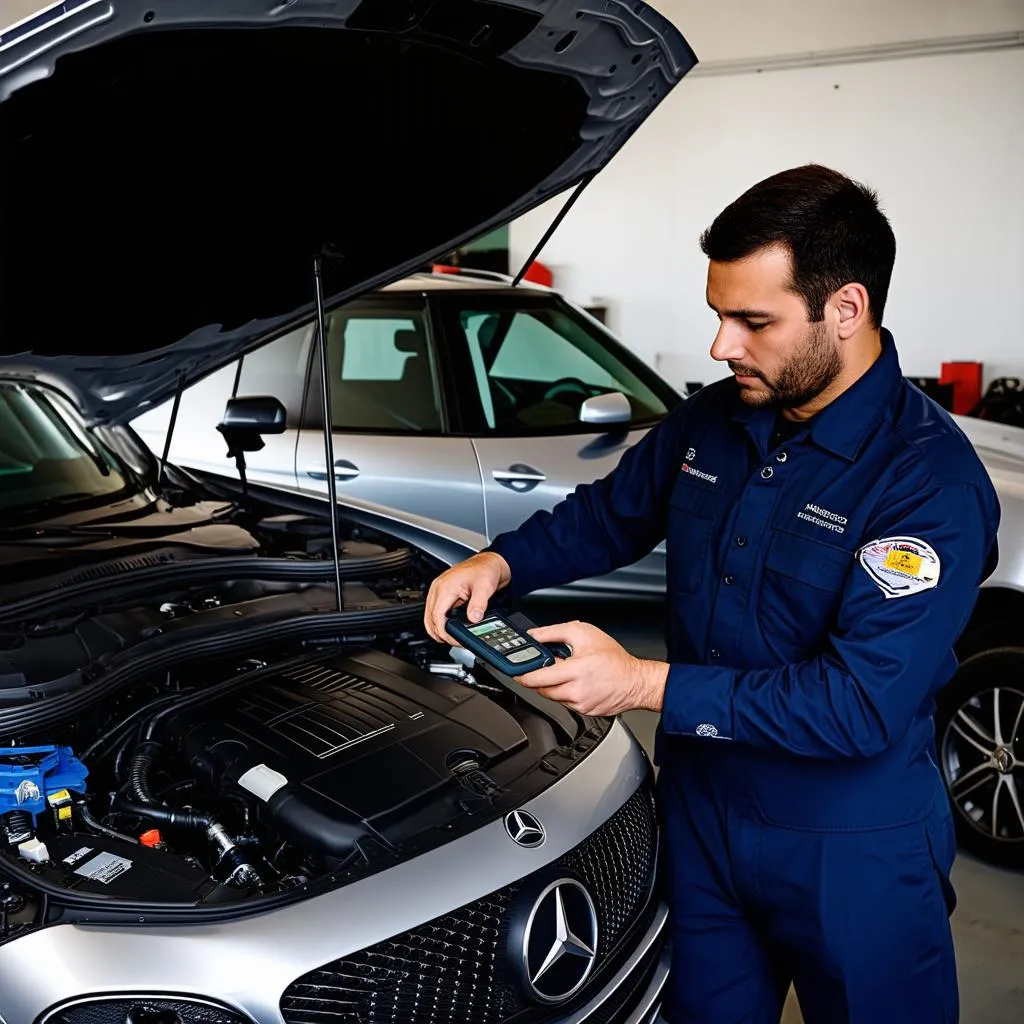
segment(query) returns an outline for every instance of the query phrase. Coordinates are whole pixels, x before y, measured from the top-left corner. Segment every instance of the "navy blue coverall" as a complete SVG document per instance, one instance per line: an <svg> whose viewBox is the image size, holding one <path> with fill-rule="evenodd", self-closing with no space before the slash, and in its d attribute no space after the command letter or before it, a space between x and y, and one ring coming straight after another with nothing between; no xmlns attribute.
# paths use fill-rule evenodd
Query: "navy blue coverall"
<svg viewBox="0 0 1024 1024"><path fill-rule="evenodd" d="M903 379L892 337L883 330L883 353L862 378L777 448L770 448L776 413L744 405L732 377L707 387L682 403L630 450L607 478L579 487L551 512L540 512L490 546L511 565L513 593L523 594L629 565L666 538L669 672L656 746L675 952L663 1015L672 1024L777 1024L788 985L794 981L807 1024L948 1024L958 1019L957 986L949 920L955 898L948 876L955 854L951 814L934 756L934 696L957 668L951 648L972 613L979 585L995 567L999 505L977 453L946 413Z"/></svg>

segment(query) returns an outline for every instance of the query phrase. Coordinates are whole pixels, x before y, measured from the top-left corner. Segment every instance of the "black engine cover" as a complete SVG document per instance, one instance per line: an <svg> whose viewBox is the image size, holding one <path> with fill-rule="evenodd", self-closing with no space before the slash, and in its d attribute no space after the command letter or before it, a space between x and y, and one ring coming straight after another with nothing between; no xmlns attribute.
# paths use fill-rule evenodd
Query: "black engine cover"
<svg viewBox="0 0 1024 1024"><path fill-rule="evenodd" d="M473 758L485 770L529 742L519 723L494 702L466 686L422 672L379 651L362 651L316 658L294 664L208 704L186 710L167 720L163 738L178 741L183 758L216 783L248 793L261 808L261 817L280 832L320 852L342 857L369 834L393 844L449 816L468 793L452 767Z"/></svg>

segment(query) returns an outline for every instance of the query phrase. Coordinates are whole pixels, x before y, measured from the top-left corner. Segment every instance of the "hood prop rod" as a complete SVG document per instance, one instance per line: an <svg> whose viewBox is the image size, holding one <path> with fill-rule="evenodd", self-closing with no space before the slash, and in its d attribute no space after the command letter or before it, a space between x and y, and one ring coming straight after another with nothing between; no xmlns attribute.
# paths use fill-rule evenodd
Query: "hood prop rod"
<svg viewBox="0 0 1024 1024"><path fill-rule="evenodd" d="M317 333L321 388L322 416L327 478L330 507L331 534L335 576L337 608L339 612L343 611L343 592L341 576L337 516L337 483L334 471L334 459L329 370L326 343L326 323L324 304L321 255L316 255L313 261L313 266L317 311Z"/></svg>
<svg viewBox="0 0 1024 1024"><path fill-rule="evenodd" d="M577 187L560 210L514 278L512 283L512 287L518 286L531 266L585 189L593 179L594 175L590 174L581 180Z"/></svg>
<svg viewBox="0 0 1024 1024"><path fill-rule="evenodd" d="M161 483L168 462L172 439L179 411L181 399L185 384L185 374L182 373L179 378L175 393L162 455L158 469L156 485Z"/></svg>

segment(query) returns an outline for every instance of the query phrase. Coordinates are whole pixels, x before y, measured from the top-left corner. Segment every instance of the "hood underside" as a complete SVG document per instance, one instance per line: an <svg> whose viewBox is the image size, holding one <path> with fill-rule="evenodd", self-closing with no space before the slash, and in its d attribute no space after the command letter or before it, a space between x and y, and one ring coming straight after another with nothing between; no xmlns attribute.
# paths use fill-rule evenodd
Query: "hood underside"
<svg viewBox="0 0 1024 1024"><path fill-rule="evenodd" d="M164 0L70 1L0 35L0 150L3 154L3 230L0 236L0 375L55 383L68 393L91 422L122 423L172 395L180 379L196 381L256 345L314 315L313 258L322 255L328 309L397 278L580 182L604 165L697 60L677 30L643 3L609 0L584 8L581 0Z"/></svg>

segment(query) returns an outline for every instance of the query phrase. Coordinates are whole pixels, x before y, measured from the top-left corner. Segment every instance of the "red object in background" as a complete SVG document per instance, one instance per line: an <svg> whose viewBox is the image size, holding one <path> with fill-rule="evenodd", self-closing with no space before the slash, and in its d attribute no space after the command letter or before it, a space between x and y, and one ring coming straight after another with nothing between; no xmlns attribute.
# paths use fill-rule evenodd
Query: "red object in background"
<svg viewBox="0 0 1024 1024"><path fill-rule="evenodd" d="M139 842L143 845L151 848L159 845L163 841L159 830L154 829L142 833L139 838Z"/></svg>
<svg viewBox="0 0 1024 1024"><path fill-rule="evenodd" d="M555 285L555 275L538 260L534 260L527 269L523 277L523 281L531 281L535 284L542 284L546 288L553 288Z"/></svg>
<svg viewBox="0 0 1024 1024"><path fill-rule="evenodd" d="M968 361L942 363L940 384L953 384L953 406L951 411L955 414L968 414L980 400L982 391L983 363Z"/></svg>

